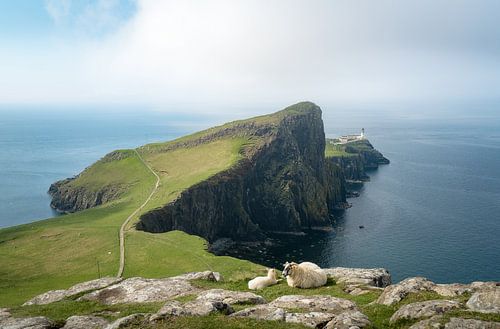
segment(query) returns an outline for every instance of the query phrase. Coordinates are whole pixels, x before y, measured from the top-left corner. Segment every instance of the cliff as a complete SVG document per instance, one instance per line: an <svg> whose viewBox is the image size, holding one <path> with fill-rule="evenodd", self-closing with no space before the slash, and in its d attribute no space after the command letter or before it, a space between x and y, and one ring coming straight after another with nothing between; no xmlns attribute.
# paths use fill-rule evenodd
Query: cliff
<svg viewBox="0 0 500 329"><path fill-rule="evenodd" d="M324 226L330 224L329 214L338 202L345 202L344 180L340 168L325 161L325 140L320 108L312 103L300 103L270 116L272 124L263 123L262 117L239 123L239 129L218 130L217 139L243 131L255 137L259 136L258 141L243 151L244 157L235 166L193 186L183 191L176 200L142 215L137 225L138 229L150 232L163 232L173 230L180 230L201 236L210 241L223 237L227 237L239 240L257 240L264 237L266 231L296 231L314 226Z"/></svg>
<svg viewBox="0 0 500 329"><path fill-rule="evenodd" d="M377 150L373 146L367 139L360 140L340 145L336 144L337 140L335 139L327 139L326 144L326 152L325 152L327 161L340 167L346 180L363 181L369 180L369 176L366 174L366 170L370 170L378 168L379 165L388 164L391 162L386 158Z"/></svg>

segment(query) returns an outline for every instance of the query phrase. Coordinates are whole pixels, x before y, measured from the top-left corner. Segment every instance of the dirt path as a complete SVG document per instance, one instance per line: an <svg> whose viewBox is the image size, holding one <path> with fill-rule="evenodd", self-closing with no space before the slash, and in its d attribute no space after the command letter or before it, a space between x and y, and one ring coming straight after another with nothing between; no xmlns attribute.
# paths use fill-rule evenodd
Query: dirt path
<svg viewBox="0 0 500 329"><path fill-rule="evenodd" d="M119 237L120 249L120 263L118 272L116 277L122 277L124 269L125 263L125 239L124 235L125 233L125 229L130 220L145 207L148 202L149 202L153 195L157 190L160 184L160 178L156 172L149 166L134 148L134 151L142 162L156 178L156 183L154 188L148 197L141 206L136 209L132 214L130 214L120 227Z"/></svg>

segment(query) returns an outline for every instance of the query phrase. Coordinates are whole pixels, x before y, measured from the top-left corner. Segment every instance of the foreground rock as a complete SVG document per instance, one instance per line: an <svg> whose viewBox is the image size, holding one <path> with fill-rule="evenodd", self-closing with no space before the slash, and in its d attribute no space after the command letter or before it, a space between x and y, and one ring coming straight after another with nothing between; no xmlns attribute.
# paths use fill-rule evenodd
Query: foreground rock
<svg viewBox="0 0 500 329"><path fill-rule="evenodd" d="M467 307L473 311L484 313L500 313L500 287L496 287L495 289L480 291L473 294L466 304Z"/></svg>
<svg viewBox="0 0 500 329"><path fill-rule="evenodd" d="M80 329L84 328L89 329L101 329L107 327L110 322L105 319L99 317L93 316L72 316L66 320L65 326L61 329Z"/></svg>
<svg viewBox="0 0 500 329"><path fill-rule="evenodd" d="M271 306L280 308L297 309L297 308L308 311L323 312L327 312L337 314L347 311L358 310L357 305L353 302L345 299L322 295L311 296L295 295L285 295L287 296L282 296L270 303Z"/></svg>
<svg viewBox="0 0 500 329"><path fill-rule="evenodd" d="M371 325L371 324L367 316L362 313L358 311L351 311L349 312L345 312L338 315L333 318L324 328L327 329L350 329L363 328Z"/></svg>
<svg viewBox="0 0 500 329"><path fill-rule="evenodd" d="M451 318L449 322L445 325L445 329L500 329L500 323L490 322L472 319L452 318Z"/></svg>
<svg viewBox="0 0 500 329"><path fill-rule="evenodd" d="M163 319L169 316L206 316L215 313L221 313L227 315L233 313L234 311L229 304L218 301L202 300L196 300L183 304L177 301L169 301L155 314L150 317L149 321L155 321Z"/></svg>
<svg viewBox="0 0 500 329"><path fill-rule="evenodd" d="M164 301L189 294L197 293L201 290L191 285L189 281L175 278L157 279L149 279L134 277L123 281L103 289L82 296L79 300L90 300L99 302L103 304L110 305L122 303L142 303Z"/></svg>
<svg viewBox="0 0 500 329"><path fill-rule="evenodd" d="M262 297L253 293L247 292L232 291L221 289L210 289L212 290L203 291L198 295L197 300L204 301L217 301L225 303L230 305L239 304L263 304L267 301Z"/></svg>
<svg viewBox="0 0 500 329"><path fill-rule="evenodd" d="M45 317L40 316L38 317L20 318L16 318L10 317L0 320L0 328L5 329L47 329L54 328L55 324L52 321Z"/></svg>
<svg viewBox="0 0 500 329"><path fill-rule="evenodd" d="M7 308L0 308L0 321L2 321L2 320L7 318L11 316L10 310Z"/></svg>
<svg viewBox="0 0 500 329"><path fill-rule="evenodd" d="M408 319L417 319L436 315L440 315L453 309L460 308L460 303L456 301L442 300L432 300L428 301L413 303L403 306L392 315L389 322L395 322L399 320Z"/></svg>
<svg viewBox="0 0 500 329"><path fill-rule="evenodd" d="M43 305L48 304L59 301L63 299L72 297L85 292L101 289L109 286L119 282L123 279L114 277L105 277L98 279L89 281L77 284L65 290L55 290L46 292L35 297L24 303L23 306L30 305Z"/></svg>
<svg viewBox="0 0 500 329"><path fill-rule="evenodd" d="M105 329L117 329L129 327L135 325L141 327L144 322L144 321L148 315L146 314L140 313L136 313L138 314L134 314L118 319L112 323L108 325Z"/></svg>
<svg viewBox="0 0 500 329"><path fill-rule="evenodd" d="M386 287L382 293L377 300L377 303L387 305L391 305L399 302L409 294L412 293L417 293L423 291L429 291L435 284L425 278L421 277L412 277L404 280L399 283Z"/></svg>
<svg viewBox="0 0 500 329"><path fill-rule="evenodd" d="M384 288L391 284L391 275L386 269L380 268L371 269L353 268L335 267L333 268L324 269L324 270L328 276L334 278L337 283L342 283L348 285L363 285Z"/></svg>
<svg viewBox="0 0 500 329"><path fill-rule="evenodd" d="M238 312L231 314L231 317L238 317L249 318L258 320L275 321L285 321L286 312L284 309L267 305L258 305L258 306L247 308Z"/></svg>

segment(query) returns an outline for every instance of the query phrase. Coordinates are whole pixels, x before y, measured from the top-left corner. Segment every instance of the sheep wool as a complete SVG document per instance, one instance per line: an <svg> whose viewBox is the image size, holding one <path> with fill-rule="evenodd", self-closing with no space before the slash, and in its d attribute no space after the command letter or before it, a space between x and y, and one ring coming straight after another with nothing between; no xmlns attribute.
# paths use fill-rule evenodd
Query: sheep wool
<svg viewBox="0 0 500 329"><path fill-rule="evenodd" d="M287 262L283 271L283 273L286 277L288 285L292 287L303 288L313 288L322 286L326 284L327 280L327 276L325 272L317 265L313 263L309 262L305 262L298 264L293 262L289 263Z"/></svg>

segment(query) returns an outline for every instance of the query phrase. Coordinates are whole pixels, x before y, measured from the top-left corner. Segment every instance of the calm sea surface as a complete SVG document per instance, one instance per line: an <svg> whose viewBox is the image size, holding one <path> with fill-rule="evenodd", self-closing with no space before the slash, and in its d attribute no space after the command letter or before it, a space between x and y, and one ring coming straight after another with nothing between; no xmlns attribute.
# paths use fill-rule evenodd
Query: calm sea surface
<svg viewBox="0 0 500 329"><path fill-rule="evenodd" d="M467 282L475 280L500 280L500 115L471 113L467 116L406 116L358 111L340 112L324 107L325 130L328 137L357 132L363 126L372 144L391 160L391 164L369 173L371 180L360 189L360 198L349 199L353 207L337 214L337 222L332 232L314 232L304 237L275 236L277 244L259 252L246 252L243 256L275 267L287 260L318 262L321 266L384 267L390 270L395 281L410 276L422 275L438 282ZM73 176L108 152L118 148L130 148L149 142L167 140L225 121L214 117L201 118L148 112L139 114L99 112L95 111L72 113L57 111L2 111L0 117L0 228L54 216L46 192L51 183L62 178Z"/></svg>

